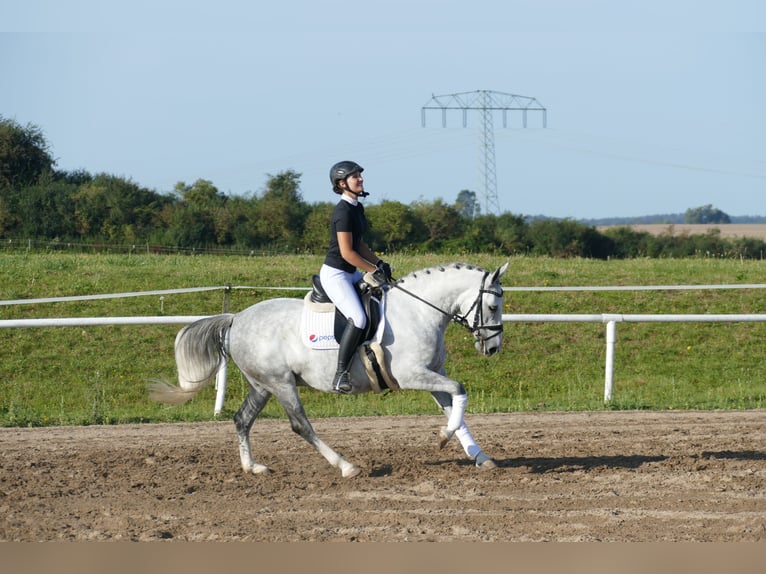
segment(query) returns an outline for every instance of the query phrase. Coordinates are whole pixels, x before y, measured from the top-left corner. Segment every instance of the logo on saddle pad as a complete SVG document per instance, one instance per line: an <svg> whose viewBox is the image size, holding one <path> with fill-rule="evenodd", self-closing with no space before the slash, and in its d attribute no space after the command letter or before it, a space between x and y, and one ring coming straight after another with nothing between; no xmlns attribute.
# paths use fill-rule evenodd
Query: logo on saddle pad
<svg viewBox="0 0 766 574"><path fill-rule="evenodd" d="M308 335L309 346L312 348L338 348L338 344L335 341L334 335L330 334L322 334L312 333ZM335 343L334 347L328 347L322 346L331 342Z"/></svg>

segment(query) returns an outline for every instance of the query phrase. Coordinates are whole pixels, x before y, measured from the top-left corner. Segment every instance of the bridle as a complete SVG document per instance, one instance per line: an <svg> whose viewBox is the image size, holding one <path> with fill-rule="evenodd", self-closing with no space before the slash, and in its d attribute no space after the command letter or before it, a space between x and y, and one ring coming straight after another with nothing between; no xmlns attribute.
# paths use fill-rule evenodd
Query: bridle
<svg viewBox="0 0 766 574"><path fill-rule="evenodd" d="M499 297L503 296L502 288L499 292L485 286L489 272L485 270L482 280L480 289L476 298L467 312L462 315L457 313L451 314L428 301L402 287L398 282L393 283L393 287L400 290L450 318L451 321L456 323L467 329L474 337L478 341L485 347L486 343L495 337L499 336L503 330L503 323L496 325L487 325L483 324L483 308L482 301L484 294L491 294ZM479 332L483 330L495 332L488 337L481 337ZM475 307L478 309L474 312L473 323L469 324L468 317Z"/></svg>

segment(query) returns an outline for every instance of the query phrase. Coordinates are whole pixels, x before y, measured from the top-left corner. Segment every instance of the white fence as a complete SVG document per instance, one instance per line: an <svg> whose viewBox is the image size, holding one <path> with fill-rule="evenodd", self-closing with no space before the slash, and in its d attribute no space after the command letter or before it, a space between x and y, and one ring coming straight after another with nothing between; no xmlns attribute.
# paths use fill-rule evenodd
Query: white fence
<svg viewBox="0 0 766 574"><path fill-rule="evenodd" d="M609 403L613 398L613 387L614 355L617 336L617 323L622 322L766 322L766 314L637 314L597 314L593 315L581 314L562 314L556 315L534 314L503 314L503 321L510 322L591 322L606 323L606 352L604 401Z"/></svg>
<svg viewBox="0 0 766 574"><path fill-rule="evenodd" d="M613 398L614 353L617 337L617 323L624 322L766 322L766 314L502 314L503 322L594 322L606 324L606 352L604 401L609 403ZM70 326L130 325L153 324L187 324L209 315L195 316L146 316L124 317L54 318L0 320L0 328L62 327ZM0 306L69 301L159 295L162 302L164 295L193 292L223 290L226 294L224 310L228 310L228 297L233 289L266 290L283 291L287 290L308 291L305 287L242 287L221 286L128 293L0 301ZM640 286L570 287L504 287L504 291L612 291L677 290L744 289L765 289L766 284L738 284L734 285ZM224 359L219 367L216 382L217 393L214 410L216 416L222 411L225 394L227 363Z"/></svg>

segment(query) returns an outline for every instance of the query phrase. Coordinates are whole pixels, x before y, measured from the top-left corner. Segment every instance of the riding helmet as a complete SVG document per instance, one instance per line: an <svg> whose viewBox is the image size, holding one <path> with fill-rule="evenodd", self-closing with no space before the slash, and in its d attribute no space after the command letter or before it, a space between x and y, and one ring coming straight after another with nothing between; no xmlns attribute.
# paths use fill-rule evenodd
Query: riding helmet
<svg viewBox="0 0 766 574"><path fill-rule="evenodd" d="M356 172L360 173L364 171L364 168L355 162L351 161L342 161L333 165L330 170L330 180L333 186L333 191L336 193L342 193L342 190L338 186L338 182L346 179L350 175Z"/></svg>

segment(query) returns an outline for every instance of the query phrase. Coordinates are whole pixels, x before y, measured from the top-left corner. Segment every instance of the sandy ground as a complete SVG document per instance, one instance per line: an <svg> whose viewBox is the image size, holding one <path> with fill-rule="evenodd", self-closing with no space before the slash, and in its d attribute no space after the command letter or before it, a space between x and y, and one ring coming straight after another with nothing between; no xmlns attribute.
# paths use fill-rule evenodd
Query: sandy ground
<svg viewBox="0 0 766 574"><path fill-rule="evenodd" d="M479 470L466 460L456 439L440 452L436 446L441 417L339 418L313 421L320 436L365 470L358 478L344 479L281 420L257 420L253 432L255 456L275 471L268 475L247 475L240 469L233 423L0 429L0 541L104 540L169 541L225 540L274 541L755 541L766 539L766 411L693 412L530 413L468 416L474 437L498 463L496 471Z"/></svg>

